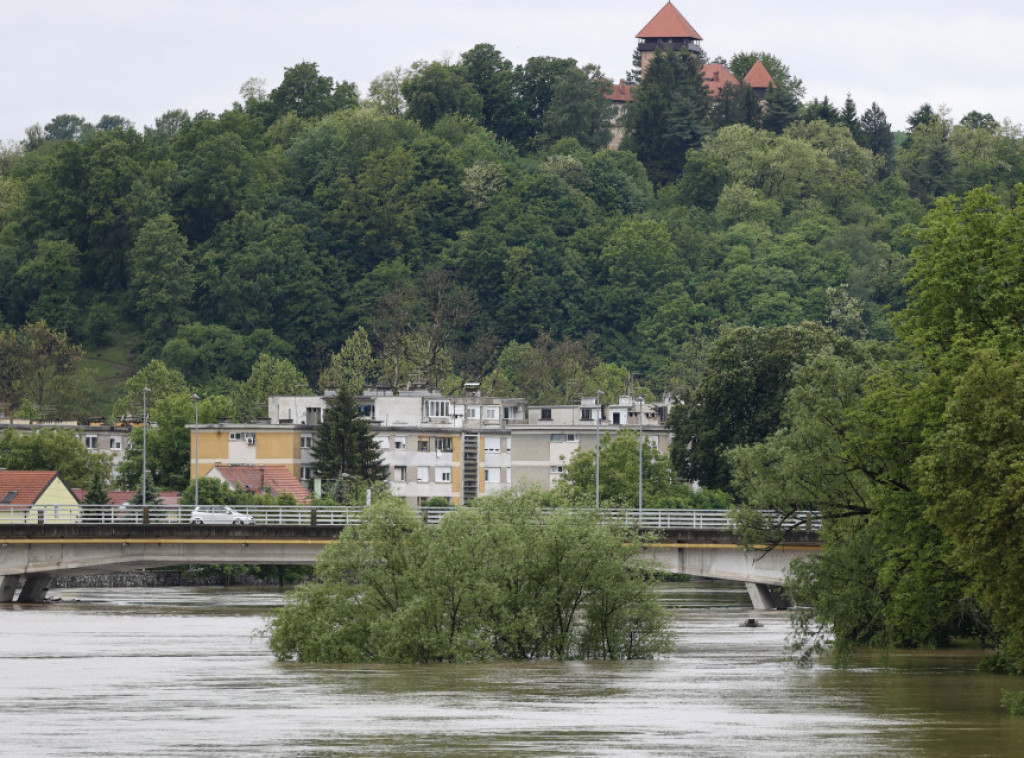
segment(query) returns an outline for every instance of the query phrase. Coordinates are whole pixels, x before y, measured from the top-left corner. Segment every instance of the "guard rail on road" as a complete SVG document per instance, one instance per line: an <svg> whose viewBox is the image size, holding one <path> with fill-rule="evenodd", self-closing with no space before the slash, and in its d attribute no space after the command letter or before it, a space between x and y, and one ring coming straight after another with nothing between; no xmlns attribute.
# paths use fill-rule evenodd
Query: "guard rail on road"
<svg viewBox="0 0 1024 758"><path fill-rule="evenodd" d="M0 507L0 529L5 524L181 524L190 522L193 505L149 505L144 508L140 505L48 505L36 507L30 511L21 507L17 510ZM733 530L734 524L727 510L640 509L602 509L598 511L606 521L624 521L637 525L640 529L658 531L679 529L702 530ZM317 526L344 526L360 523L363 508L342 506L240 506L232 506L239 512L253 516L256 525ZM778 526L816 531L820 530L820 514L806 511L785 520ZM414 508L425 524L435 524L460 505L446 508ZM776 514L765 510L764 515L770 517Z"/></svg>

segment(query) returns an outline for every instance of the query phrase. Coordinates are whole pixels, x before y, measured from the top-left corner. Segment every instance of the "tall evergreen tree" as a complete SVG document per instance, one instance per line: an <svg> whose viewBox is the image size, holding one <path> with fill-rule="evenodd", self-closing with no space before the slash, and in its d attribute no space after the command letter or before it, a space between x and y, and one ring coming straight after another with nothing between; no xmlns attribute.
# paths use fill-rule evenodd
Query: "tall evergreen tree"
<svg viewBox="0 0 1024 758"><path fill-rule="evenodd" d="M688 53L679 54L661 51L653 58L636 90L635 98L627 118L627 141L625 147L634 151L655 184L667 184L681 175L688 150L699 147L703 138L710 130L711 102L704 81L699 59Z"/></svg>
<svg viewBox="0 0 1024 758"><path fill-rule="evenodd" d="M328 401L323 421L316 430L313 443L313 456L316 462L317 473L325 480L338 482L347 476L367 481L384 481L388 473L387 466L383 463L368 420L362 416L353 396L344 392L340 392Z"/></svg>

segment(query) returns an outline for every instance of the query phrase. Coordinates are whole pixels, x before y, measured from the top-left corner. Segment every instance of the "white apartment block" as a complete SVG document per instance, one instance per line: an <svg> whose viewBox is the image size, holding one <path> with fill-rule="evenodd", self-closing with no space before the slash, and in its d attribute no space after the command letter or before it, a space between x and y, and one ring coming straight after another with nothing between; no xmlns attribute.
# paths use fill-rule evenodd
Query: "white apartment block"
<svg viewBox="0 0 1024 758"><path fill-rule="evenodd" d="M437 497L457 505L517 485L554 486L577 450L594 450L599 426L602 433L642 428L648 443L667 453L669 436L664 424L669 402L643 403L642 421L640 398L620 397L599 406L597 398L584 398L579 405L528 405L523 398L481 397L473 384L462 395L446 395L430 390L366 390L357 400L365 417L370 421L387 467L392 491L416 506ZM265 425L306 426L305 435L311 434L310 426L322 420L328 397L270 397ZM301 478L309 480L313 463L310 448L302 449ZM262 462L250 460L252 451L244 450L245 463ZM258 435L260 424L254 424L247 432ZM244 435L247 431L238 427L234 433Z"/></svg>

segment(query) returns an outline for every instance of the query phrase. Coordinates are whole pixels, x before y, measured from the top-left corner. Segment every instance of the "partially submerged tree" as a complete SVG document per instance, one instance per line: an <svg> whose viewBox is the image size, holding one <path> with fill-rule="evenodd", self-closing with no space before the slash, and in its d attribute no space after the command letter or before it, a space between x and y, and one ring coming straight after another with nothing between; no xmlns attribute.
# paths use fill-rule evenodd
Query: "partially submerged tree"
<svg viewBox="0 0 1024 758"><path fill-rule="evenodd" d="M382 662L409 663L539 659L646 659L670 650L665 610L659 605L643 564L634 560L640 544L621 527L601 523L594 512L561 508L548 494L511 492L479 500L446 516L437 526L427 526L398 498L381 498L365 510L360 524L348 528L320 554L315 570L316 581L298 588L268 624L270 650L280 659L307 662Z"/></svg>

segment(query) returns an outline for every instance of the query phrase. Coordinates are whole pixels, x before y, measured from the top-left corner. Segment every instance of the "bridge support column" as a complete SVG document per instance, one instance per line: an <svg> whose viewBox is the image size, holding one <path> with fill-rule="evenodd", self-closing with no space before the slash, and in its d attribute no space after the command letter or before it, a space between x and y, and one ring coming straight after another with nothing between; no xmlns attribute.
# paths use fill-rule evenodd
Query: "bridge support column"
<svg viewBox="0 0 1024 758"><path fill-rule="evenodd" d="M0 577L0 603L11 603L21 579L20 575L4 575Z"/></svg>
<svg viewBox="0 0 1024 758"><path fill-rule="evenodd" d="M29 574L25 576L25 582L18 599L18 603L43 603L45 600L45 596L52 580L51 576L44 574Z"/></svg>
<svg viewBox="0 0 1024 758"><path fill-rule="evenodd" d="M776 586L760 583L746 582L745 585L755 610L783 610L787 608L788 604L782 594L781 588Z"/></svg>

